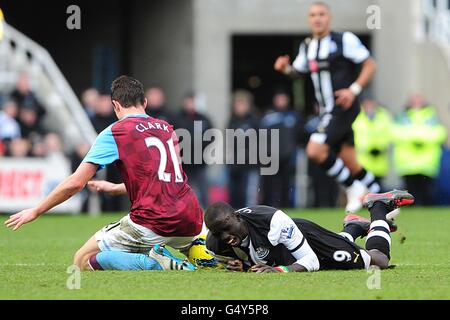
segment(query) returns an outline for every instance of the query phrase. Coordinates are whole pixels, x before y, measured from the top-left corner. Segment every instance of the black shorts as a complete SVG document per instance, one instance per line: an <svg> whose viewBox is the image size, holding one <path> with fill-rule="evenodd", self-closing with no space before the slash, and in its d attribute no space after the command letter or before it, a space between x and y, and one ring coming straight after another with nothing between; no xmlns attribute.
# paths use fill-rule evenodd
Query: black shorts
<svg viewBox="0 0 450 320"><path fill-rule="evenodd" d="M338 270L361 269L367 268L370 263L370 259L367 252L354 243L342 236L326 229L310 221L302 219L293 219L296 224L305 237L308 243L319 259L320 265L320 270Z"/></svg>
<svg viewBox="0 0 450 320"><path fill-rule="evenodd" d="M359 113L360 109L358 105L353 105L350 109L339 112L323 114L320 118L320 122L315 132L311 135L310 140L329 145L334 152L339 152L341 148L342 144L354 145L354 135L352 125Z"/></svg>

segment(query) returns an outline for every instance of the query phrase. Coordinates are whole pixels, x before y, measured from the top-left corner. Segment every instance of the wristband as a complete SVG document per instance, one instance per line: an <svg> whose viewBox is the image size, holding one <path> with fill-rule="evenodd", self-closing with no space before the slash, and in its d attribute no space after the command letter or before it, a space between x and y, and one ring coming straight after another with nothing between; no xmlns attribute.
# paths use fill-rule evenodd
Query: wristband
<svg viewBox="0 0 450 320"><path fill-rule="evenodd" d="M356 82L354 82L349 88L355 96L357 96L361 93L362 89L362 87Z"/></svg>
<svg viewBox="0 0 450 320"><path fill-rule="evenodd" d="M289 269L285 266L275 266L277 267L273 267L279 272L284 273L288 273L289 271Z"/></svg>

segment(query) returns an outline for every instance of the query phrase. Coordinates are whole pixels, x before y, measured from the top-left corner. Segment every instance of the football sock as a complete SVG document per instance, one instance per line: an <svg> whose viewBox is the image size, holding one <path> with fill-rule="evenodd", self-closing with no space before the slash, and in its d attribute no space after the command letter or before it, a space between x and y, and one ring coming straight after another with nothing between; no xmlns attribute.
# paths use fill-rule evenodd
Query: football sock
<svg viewBox="0 0 450 320"><path fill-rule="evenodd" d="M371 193L378 193L381 191L381 187L379 183L376 181L375 177L372 173L367 171L363 168L360 172L356 174L353 178L360 181L364 184Z"/></svg>
<svg viewBox="0 0 450 320"><path fill-rule="evenodd" d="M333 153L329 153L327 159L319 165L325 172L326 170L327 175L335 179L347 187L351 186L354 180L350 173L350 170L346 167L341 159L336 157Z"/></svg>
<svg viewBox="0 0 450 320"><path fill-rule="evenodd" d="M354 242L355 240L356 239L352 236L353 235L349 233L342 231L344 232L337 233L340 235L348 239L349 241Z"/></svg>
<svg viewBox="0 0 450 320"><path fill-rule="evenodd" d="M380 202L375 202L373 206L369 209L371 216L371 221L370 230L366 240L366 249L369 250L376 249L383 253L390 259L390 249L391 243L390 232L390 228L386 220L386 215L389 209L384 203Z"/></svg>
<svg viewBox="0 0 450 320"><path fill-rule="evenodd" d="M161 266L155 260L144 254L123 252L121 251L102 251L93 256L90 257L89 262L90 266L95 270L162 270Z"/></svg>
<svg viewBox="0 0 450 320"><path fill-rule="evenodd" d="M340 234L347 238L351 241L354 242L357 238L365 236L367 231L362 226L355 224L348 224L350 225L346 225ZM345 235L349 235L352 237L351 238L347 236Z"/></svg>

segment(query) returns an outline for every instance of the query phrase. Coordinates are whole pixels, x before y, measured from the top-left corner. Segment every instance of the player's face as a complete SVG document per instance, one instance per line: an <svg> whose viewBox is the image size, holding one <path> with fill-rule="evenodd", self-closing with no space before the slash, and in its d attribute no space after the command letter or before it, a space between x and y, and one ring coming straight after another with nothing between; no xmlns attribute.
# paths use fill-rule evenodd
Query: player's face
<svg viewBox="0 0 450 320"><path fill-rule="evenodd" d="M314 5L310 7L308 19L310 27L314 35L322 35L328 32L330 28L331 19L331 15L328 8L322 5Z"/></svg>
<svg viewBox="0 0 450 320"><path fill-rule="evenodd" d="M210 227L210 231L216 236L223 242L234 247L237 247L241 245L242 241L247 235L246 229L243 221L239 220L234 217L231 217L223 221L219 224Z"/></svg>

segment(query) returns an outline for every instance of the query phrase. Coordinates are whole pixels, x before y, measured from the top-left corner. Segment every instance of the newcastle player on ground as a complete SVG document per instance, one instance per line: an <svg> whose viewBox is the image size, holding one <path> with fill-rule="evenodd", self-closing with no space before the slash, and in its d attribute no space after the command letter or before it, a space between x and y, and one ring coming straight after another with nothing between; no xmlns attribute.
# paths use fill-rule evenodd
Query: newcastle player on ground
<svg viewBox="0 0 450 320"><path fill-rule="evenodd" d="M207 249L220 260L227 261L227 268L233 271L274 272L296 272L335 269L341 270L354 269L367 269L371 266L376 266L383 269L389 267L391 240L390 236L391 228L386 218L386 214L396 208L413 203L414 197L405 191L394 190L390 192L381 194L367 194L364 199L364 206L370 211L371 221L367 221L355 215L352 219L347 218L344 223L344 231L339 234L332 232L310 221L303 219L292 219L280 210L265 206L258 206L240 209L236 211L226 203L221 202L214 204L208 208L205 214L205 223L209 230L206 243ZM357 238L366 236L365 250L354 243Z"/></svg>

